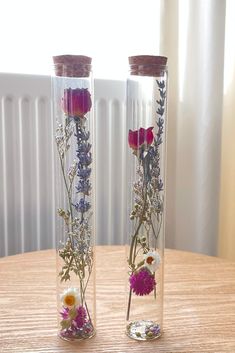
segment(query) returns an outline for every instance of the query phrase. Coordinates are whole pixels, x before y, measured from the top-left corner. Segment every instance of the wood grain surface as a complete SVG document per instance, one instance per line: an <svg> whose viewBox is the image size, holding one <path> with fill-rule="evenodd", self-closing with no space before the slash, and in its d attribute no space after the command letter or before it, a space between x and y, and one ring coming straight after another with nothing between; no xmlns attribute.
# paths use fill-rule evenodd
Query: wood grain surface
<svg viewBox="0 0 235 353"><path fill-rule="evenodd" d="M97 333L95 337L86 341L75 343L64 342L57 337L56 306L56 294L55 251L49 250L18 255L0 259L0 353L26 353L41 352L45 353L70 352L96 352L143 353L156 352L205 353L209 352L218 353L235 353L235 263L230 262L222 259L191 253L170 250L166 251L165 264L165 292L164 335L158 340L147 342L137 342L130 339L124 333L125 320L124 301L124 284L125 272L124 267L125 255L124 248L119 246L97 247Z"/></svg>

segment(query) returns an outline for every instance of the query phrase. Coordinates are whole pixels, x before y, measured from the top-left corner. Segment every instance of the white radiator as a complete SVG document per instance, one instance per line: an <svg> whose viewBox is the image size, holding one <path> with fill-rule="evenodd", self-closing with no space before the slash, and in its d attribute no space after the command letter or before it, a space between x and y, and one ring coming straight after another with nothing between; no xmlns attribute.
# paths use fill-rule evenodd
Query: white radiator
<svg viewBox="0 0 235 353"><path fill-rule="evenodd" d="M0 74L0 97L1 101L0 112L0 256L11 255L17 253L55 247L55 220L54 187L55 175L53 162L55 157L51 108L51 84L50 77L12 74ZM120 81L95 80L95 101L97 125L97 149L96 153L97 163L96 186L99 191L97 198L97 217L96 236L98 244L117 244L123 242L124 227L123 208L124 193L123 182L125 182L125 152L124 148L125 120L124 104L125 100L125 83Z"/></svg>
<svg viewBox="0 0 235 353"><path fill-rule="evenodd" d="M0 74L0 256L53 247L55 246L55 222L54 185L55 179L54 162L54 150L51 105L51 77L9 74ZM166 245L180 249L203 252L212 255L216 254L218 228L217 211L219 207L218 189L219 191L220 146L217 142L219 130L215 127L203 125L204 148L196 143L194 124L188 125L181 124L176 128L174 111L168 116L169 136L168 170L166 185L167 206L166 225ZM97 143L96 157L97 169L96 179L97 197L96 240L98 244L124 244L125 226L125 173L126 161L125 140L126 136L125 125L125 83L120 81L95 80L95 99ZM182 105L182 117L188 117L184 111L186 105ZM187 147L192 139L191 149ZM218 124L212 119L210 124Z"/></svg>

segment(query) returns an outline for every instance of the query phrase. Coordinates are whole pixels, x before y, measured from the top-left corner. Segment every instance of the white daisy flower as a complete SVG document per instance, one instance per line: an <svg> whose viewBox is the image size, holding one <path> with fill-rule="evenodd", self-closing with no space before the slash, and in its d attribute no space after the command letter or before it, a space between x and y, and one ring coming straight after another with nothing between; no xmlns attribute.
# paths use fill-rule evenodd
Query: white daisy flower
<svg viewBox="0 0 235 353"><path fill-rule="evenodd" d="M149 250L147 254L144 255L144 259L145 265L151 272L155 272L159 266L161 261L159 253L154 250Z"/></svg>
<svg viewBox="0 0 235 353"><path fill-rule="evenodd" d="M60 297L60 298L62 302L64 307L73 308L71 307L77 306L80 302L80 296L78 290L75 288L69 288L65 290L64 290L63 294Z"/></svg>

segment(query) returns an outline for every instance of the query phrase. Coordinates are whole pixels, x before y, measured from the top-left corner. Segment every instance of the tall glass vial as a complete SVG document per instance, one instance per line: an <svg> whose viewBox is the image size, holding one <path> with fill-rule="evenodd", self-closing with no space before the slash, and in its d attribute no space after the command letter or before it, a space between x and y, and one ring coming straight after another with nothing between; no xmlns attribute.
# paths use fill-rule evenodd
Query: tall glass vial
<svg viewBox="0 0 235 353"><path fill-rule="evenodd" d="M85 56L63 55L53 57L55 70L55 75L52 80L53 96L53 109L55 126L56 166L56 197L57 219L56 223L57 245L57 292L58 314L59 336L63 339L70 341L85 339L92 337L95 333L95 268L94 245L94 186L92 182L94 170L94 142L93 105L93 84L91 74L91 58Z"/></svg>
<svg viewBox="0 0 235 353"><path fill-rule="evenodd" d="M165 181L166 125L167 71L166 64L168 58L157 56L135 56L129 58L130 70L130 76L127 81L127 108L128 140L127 169L127 256L128 271L126 309L126 332L129 337L138 340L152 340L161 336L163 324L163 281L164 247Z"/></svg>

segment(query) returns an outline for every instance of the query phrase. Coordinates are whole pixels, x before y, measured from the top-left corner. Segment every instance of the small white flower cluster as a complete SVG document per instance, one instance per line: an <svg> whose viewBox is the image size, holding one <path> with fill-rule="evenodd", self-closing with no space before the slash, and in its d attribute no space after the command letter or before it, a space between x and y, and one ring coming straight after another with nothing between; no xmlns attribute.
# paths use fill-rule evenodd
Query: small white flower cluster
<svg viewBox="0 0 235 353"><path fill-rule="evenodd" d="M62 123L57 122L56 134L55 138L58 150L61 159L62 158L63 159L66 152L70 147L69 141L71 137L74 132L74 124L71 124L71 120L68 119L68 118L64 121L66 121L65 125L61 124Z"/></svg>
<svg viewBox="0 0 235 353"><path fill-rule="evenodd" d="M76 176L78 163L76 162L78 161L74 160L68 171L68 177L70 181L71 182L72 182L75 176Z"/></svg>
<svg viewBox="0 0 235 353"><path fill-rule="evenodd" d="M143 192L143 181L141 178L136 182L134 183L135 203L132 211L130 217L132 220L136 217L147 223L145 224L151 224L152 222L152 214L158 215L163 212L163 201L161 196L157 189L153 187L152 183L149 184L147 190L147 196L145 199Z"/></svg>

